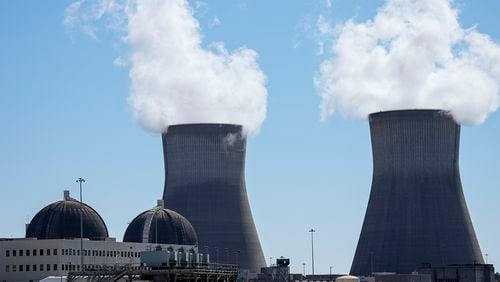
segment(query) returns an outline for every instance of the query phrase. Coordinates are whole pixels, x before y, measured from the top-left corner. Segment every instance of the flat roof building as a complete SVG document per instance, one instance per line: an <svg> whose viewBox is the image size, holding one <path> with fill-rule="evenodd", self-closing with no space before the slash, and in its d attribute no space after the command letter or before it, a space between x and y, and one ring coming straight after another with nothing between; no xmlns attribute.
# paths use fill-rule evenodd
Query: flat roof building
<svg viewBox="0 0 500 282"><path fill-rule="evenodd" d="M41 240L30 238L17 238L15 239L0 239L0 282L23 281L37 281L50 276L67 276L70 271L80 271L80 239L53 239ZM133 268L139 268L141 260L141 252L160 246L166 249L172 249L174 253L179 253L198 252L197 247L190 245L174 245L142 243L118 242L112 238L97 241L84 239L84 269L118 268L122 267Z"/></svg>

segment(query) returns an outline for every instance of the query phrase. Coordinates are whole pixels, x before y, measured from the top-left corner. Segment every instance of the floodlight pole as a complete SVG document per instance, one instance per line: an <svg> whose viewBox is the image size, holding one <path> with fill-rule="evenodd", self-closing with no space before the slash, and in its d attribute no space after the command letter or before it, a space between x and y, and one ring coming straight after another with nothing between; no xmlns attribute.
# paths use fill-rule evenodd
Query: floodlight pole
<svg viewBox="0 0 500 282"><path fill-rule="evenodd" d="M83 267L84 263L83 244L83 210L84 208L82 198L82 183L86 182L84 181L86 180L80 177L76 181L78 184L79 182L80 194L80 219L80 255L81 259L80 266L80 271L84 272Z"/></svg>
<svg viewBox="0 0 500 282"><path fill-rule="evenodd" d="M309 230L309 231L311 234L311 247L312 263L312 274L313 276L315 272L314 271L314 232L316 232L316 230L312 229Z"/></svg>

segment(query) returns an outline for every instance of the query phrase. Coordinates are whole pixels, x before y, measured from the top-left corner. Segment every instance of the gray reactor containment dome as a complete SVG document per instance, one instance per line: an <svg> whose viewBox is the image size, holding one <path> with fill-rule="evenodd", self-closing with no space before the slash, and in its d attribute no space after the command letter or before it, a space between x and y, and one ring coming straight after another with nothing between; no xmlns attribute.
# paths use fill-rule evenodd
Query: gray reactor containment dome
<svg viewBox="0 0 500 282"><path fill-rule="evenodd" d="M484 263L463 194L459 171L459 151L460 127L449 113L437 110L403 110L374 113L369 116L373 156L373 175L371 191L364 221L350 273L354 275L369 275L374 272L410 273L424 264L439 267L454 264L463 264Z"/></svg>
<svg viewBox="0 0 500 282"><path fill-rule="evenodd" d="M34 217L29 224L26 231L26 238L49 239L69 239L80 238L81 234L80 223L80 215L82 215L83 229L83 238L87 238L91 240L105 240L108 236L108 230L101 216L91 207L74 199L69 196L69 191L64 191L64 199L51 204L39 211Z"/></svg>
<svg viewBox="0 0 500 282"><path fill-rule="evenodd" d="M239 264L241 269L246 269L253 272L259 272L261 267L265 267L265 260L252 216L245 185L245 163L246 139L242 132L242 126L230 124L184 124L169 126L167 133L162 134L165 168L165 178L164 195L165 205L183 215L193 224L198 236L198 244L199 248L211 254L211 261L219 263Z"/></svg>
<svg viewBox="0 0 500 282"><path fill-rule="evenodd" d="M133 219L126 230L123 240L123 242L153 243L158 244L189 245L197 245L197 235L193 227L189 221L181 215L171 210L164 208L163 201L158 201L158 205L151 209L143 212Z"/></svg>

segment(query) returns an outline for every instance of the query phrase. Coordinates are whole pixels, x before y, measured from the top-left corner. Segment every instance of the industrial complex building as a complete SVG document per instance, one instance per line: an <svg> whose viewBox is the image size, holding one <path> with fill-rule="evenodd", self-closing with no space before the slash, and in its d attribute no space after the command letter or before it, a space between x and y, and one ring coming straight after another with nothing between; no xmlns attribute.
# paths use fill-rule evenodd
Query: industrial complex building
<svg viewBox="0 0 500 282"><path fill-rule="evenodd" d="M158 206L141 214L130 224L123 242L118 242L113 238L109 238L105 223L96 211L89 206L70 197L69 191L65 191L63 200L50 204L38 212L27 227L26 238L16 238L0 239L0 281L37 281L49 276L66 277L70 272L131 269L141 269L141 254L161 249L165 251L174 267L190 263L209 263L208 254L199 254L196 242L196 233L188 221L178 214L163 207L163 201L158 201ZM80 215L82 215L83 228L80 230ZM83 230L83 241L79 236ZM139 240L135 239L142 236Z"/></svg>
<svg viewBox="0 0 500 282"><path fill-rule="evenodd" d="M0 282L35 281L51 276L74 281L127 281L137 280L158 281L206 281L210 282L259 281L414 282L491 282L495 279L493 266L484 263L467 208L461 186L458 162L460 127L448 113L436 110L404 110L375 113L369 116L373 154L373 179L368 206L351 269L352 276L335 274L323 275L290 274L289 259L279 258L275 265L267 267L248 201L245 183L245 165L246 139L239 124L187 124L170 126L162 136L165 171L164 197L154 207L138 214L128 226L121 242L109 237L105 222L92 207L74 199L65 191L63 200L55 202L40 210L26 227L26 237L0 239Z"/></svg>

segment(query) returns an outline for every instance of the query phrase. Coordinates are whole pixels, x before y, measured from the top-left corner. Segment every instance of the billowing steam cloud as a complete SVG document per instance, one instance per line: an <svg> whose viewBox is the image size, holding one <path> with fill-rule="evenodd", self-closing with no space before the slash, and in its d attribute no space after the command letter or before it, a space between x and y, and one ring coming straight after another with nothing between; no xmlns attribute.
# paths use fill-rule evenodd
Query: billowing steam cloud
<svg viewBox="0 0 500 282"><path fill-rule="evenodd" d="M486 35L480 33L473 28L463 30L458 21L458 13L451 0L388 0L386 4L380 8L374 19L360 24L350 20L335 28L333 35L332 55L322 63L319 74L315 78L316 89L322 98L321 113L323 121L337 111L348 118L366 118L369 113L386 110L431 108L450 111L458 122L469 124L480 124L500 105L500 48ZM333 30L324 28L325 21L321 17L318 23L320 30Z"/></svg>
<svg viewBox="0 0 500 282"><path fill-rule="evenodd" d="M116 13L116 7L122 7L126 24L125 42L131 46L130 63L131 94L129 100L135 115L143 127L154 132L164 132L169 125L188 123L233 123L242 124L246 133L257 133L266 115L267 90L265 86L266 78L256 61L258 56L256 52L244 47L231 52L225 49L223 43L213 43L204 48L198 20L194 17L192 9L186 0L134 0L122 1L118 6L117 1L101 0L101 6L112 7L111 12Z"/></svg>

